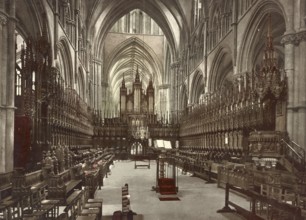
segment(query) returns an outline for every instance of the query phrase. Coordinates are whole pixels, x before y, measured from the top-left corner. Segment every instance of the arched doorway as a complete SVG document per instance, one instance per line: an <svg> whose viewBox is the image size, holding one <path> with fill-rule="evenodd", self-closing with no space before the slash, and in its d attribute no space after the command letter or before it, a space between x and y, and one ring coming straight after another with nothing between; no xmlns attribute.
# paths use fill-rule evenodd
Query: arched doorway
<svg viewBox="0 0 306 220"><path fill-rule="evenodd" d="M136 141L134 142L133 142L131 146L130 151L131 156L138 155L143 155L144 153L144 151L143 146L141 142Z"/></svg>
<svg viewBox="0 0 306 220"><path fill-rule="evenodd" d="M150 156L147 149L148 148L147 141L148 140L135 140L135 139L131 141L130 153L130 157L134 162L135 160L135 169L138 167L146 167L150 169Z"/></svg>

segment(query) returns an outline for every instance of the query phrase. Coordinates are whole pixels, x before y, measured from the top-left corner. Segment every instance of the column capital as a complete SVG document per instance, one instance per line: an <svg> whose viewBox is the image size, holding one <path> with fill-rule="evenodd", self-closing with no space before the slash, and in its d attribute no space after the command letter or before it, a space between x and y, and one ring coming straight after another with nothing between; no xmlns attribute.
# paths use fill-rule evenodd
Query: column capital
<svg viewBox="0 0 306 220"><path fill-rule="evenodd" d="M0 24L3 26L7 24L7 20L8 20L6 15L5 14L0 12Z"/></svg>
<svg viewBox="0 0 306 220"><path fill-rule="evenodd" d="M171 63L171 65L170 65L172 69L177 68L180 66L180 62L178 61L174 61L176 62Z"/></svg>
<svg viewBox="0 0 306 220"><path fill-rule="evenodd" d="M169 89L170 88L170 84L160 84L162 85L158 85L158 89L160 90L165 89Z"/></svg>
<svg viewBox="0 0 306 220"><path fill-rule="evenodd" d="M285 45L288 44L292 44L297 46L301 41L306 41L306 30L302 30L304 31L301 31L297 33L291 33L283 35L282 39L281 40L281 44Z"/></svg>
<svg viewBox="0 0 306 220"><path fill-rule="evenodd" d="M298 38L297 40L297 35L294 33L291 33L287 34L283 35L283 36L281 40L281 44L285 45L287 44L291 44L298 45L299 43Z"/></svg>
<svg viewBox="0 0 306 220"><path fill-rule="evenodd" d="M298 33L297 32L296 37L298 42L300 43L302 41L306 41L306 31L302 31Z"/></svg>

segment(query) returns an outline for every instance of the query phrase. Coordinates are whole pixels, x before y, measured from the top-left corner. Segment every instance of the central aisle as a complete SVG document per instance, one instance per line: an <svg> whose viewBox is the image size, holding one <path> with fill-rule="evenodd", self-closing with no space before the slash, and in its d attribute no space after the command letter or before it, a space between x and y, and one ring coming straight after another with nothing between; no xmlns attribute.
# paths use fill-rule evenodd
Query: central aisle
<svg viewBox="0 0 306 220"><path fill-rule="evenodd" d="M205 184L204 180L186 175L178 174L178 181L179 191L178 196L181 201L159 201L159 194L152 190L152 186L155 186L156 172L156 162L151 160L151 169L143 168L134 169L134 161L115 161L111 171L111 175L104 179L104 187L96 192L95 198L103 198L103 216L111 216L114 211L121 210L121 188L125 183L129 183L129 190L131 205L131 209L138 214L142 214L145 220L225 220L237 220L244 219L235 214L220 214L215 212L224 206L224 198L225 194L223 189L217 188L216 184ZM231 194L229 198L247 209L249 203L244 199L238 196Z"/></svg>

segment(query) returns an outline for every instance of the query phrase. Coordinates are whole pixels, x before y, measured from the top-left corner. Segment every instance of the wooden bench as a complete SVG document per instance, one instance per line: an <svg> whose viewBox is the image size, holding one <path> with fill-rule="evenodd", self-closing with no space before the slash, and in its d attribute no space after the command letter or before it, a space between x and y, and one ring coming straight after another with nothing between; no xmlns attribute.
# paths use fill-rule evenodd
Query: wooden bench
<svg viewBox="0 0 306 220"><path fill-rule="evenodd" d="M150 156L148 155L133 155L132 159L134 160L135 164L134 163L134 168L137 169L139 167L148 167L146 168L150 169ZM136 163L139 162L145 162L145 164L141 163Z"/></svg>
<svg viewBox="0 0 306 220"><path fill-rule="evenodd" d="M13 172L8 172L6 173L0 173L0 201L5 198L12 194L12 178Z"/></svg>
<svg viewBox="0 0 306 220"><path fill-rule="evenodd" d="M65 204L66 198L67 198L72 194L75 189L81 189L82 185L82 181L81 177L75 174L74 172L77 172L72 168L69 169L64 171L58 174L51 176L50 176L49 180L48 195L48 199L52 199L61 200L64 205L67 205Z"/></svg>
<svg viewBox="0 0 306 220"><path fill-rule="evenodd" d="M14 171L12 178L12 197L18 199L22 198L26 198L27 199L22 199L21 208L23 210L27 208L31 209L32 210L38 207L39 205L41 200L45 199L46 197L46 192L47 184L43 176L42 170L40 170L33 172L25 174L23 169L18 169Z"/></svg>
<svg viewBox="0 0 306 220"><path fill-rule="evenodd" d="M45 181L41 170L25 174L23 170L15 170L12 177L12 192L13 196L19 197L23 195L27 195L41 189L45 189L47 185L46 181Z"/></svg>
<svg viewBox="0 0 306 220"><path fill-rule="evenodd" d="M89 198L94 198L94 195L99 186L100 182L100 169L97 169L93 170L85 171L85 186L87 186L89 191Z"/></svg>
<svg viewBox="0 0 306 220"><path fill-rule="evenodd" d="M76 219L77 216L81 214L82 201L83 193L84 193L83 190L76 190L67 198L65 203L67 204L64 210L65 214L66 212L65 216L66 216L70 219Z"/></svg>

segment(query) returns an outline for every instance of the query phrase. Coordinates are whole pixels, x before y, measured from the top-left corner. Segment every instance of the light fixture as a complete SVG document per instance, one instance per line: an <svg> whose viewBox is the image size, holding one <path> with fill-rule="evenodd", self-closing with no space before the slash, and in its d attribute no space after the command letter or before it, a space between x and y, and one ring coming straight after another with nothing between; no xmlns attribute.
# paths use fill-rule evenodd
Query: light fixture
<svg viewBox="0 0 306 220"><path fill-rule="evenodd" d="M278 100L284 91L285 92L286 83L285 80L285 73L280 70L278 66L277 60L277 56L273 44L273 39L271 29L272 24L271 19L271 14L269 14L269 18L268 31L266 45L264 52L262 65L260 71L254 74L256 86L256 92L260 100L264 100L267 95L272 94Z"/></svg>

